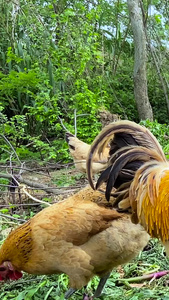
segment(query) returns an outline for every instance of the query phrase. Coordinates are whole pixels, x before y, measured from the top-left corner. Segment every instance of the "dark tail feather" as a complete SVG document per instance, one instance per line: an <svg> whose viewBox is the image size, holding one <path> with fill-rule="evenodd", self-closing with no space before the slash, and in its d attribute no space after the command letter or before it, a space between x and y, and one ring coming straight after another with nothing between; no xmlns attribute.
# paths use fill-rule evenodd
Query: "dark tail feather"
<svg viewBox="0 0 169 300"><path fill-rule="evenodd" d="M124 152L124 150L122 154L120 153L123 151L119 151L119 152L121 155L118 157L118 152L116 153L117 157L117 158L112 166L111 170L109 173L109 177L107 181L106 194L106 199L109 201L111 193L112 188L115 186L115 183L119 175L123 168L125 168L127 164L133 162L133 167L135 162L137 163L137 167L139 167L138 161L141 161L141 163L149 161L158 155L156 151L154 151L154 157L153 156L153 151L149 149L143 147L139 147L137 146L135 147L130 147L128 148L129 150ZM135 172L136 170L137 169L135 165Z"/></svg>
<svg viewBox="0 0 169 300"><path fill-rule="evenodd" d="M109 176L112 166L109 167L101 173L101 174L96 184L96 189L98 189L102 184L102 183L107 181L109 177Z"/></svg>
<svg viewBox="0 0 169 300"><path fill-rule="evenodd" d="M161 146L160 145L157 140L150 131L146 128L140 125L133 122L124 120L125 121L120 121L112 123L106 126L95 139L91 146L90 152L88 156L87 165L87 171L89 183L94 190L94 186L92 176L92 167L91 169L93 157L96 151L100 154L102 153L106 145L110 144L110 155L115 153L116 154L118 150L122 147L122 148L132 146L138 146L153 150L156 150L159 155L162 161L166 161L166 159Z"/></svg>

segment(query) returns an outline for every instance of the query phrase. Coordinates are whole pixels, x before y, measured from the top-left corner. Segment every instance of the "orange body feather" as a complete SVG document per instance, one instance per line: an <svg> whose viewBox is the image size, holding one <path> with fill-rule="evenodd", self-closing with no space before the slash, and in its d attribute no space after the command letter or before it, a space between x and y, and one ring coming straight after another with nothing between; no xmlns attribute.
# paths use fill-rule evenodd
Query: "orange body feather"
<svg viewBox="0 0 169 300"><path fill-rule="evenodd" d="M93 191L90 187L86 187L78 193L59 203L57 203L44 209L24 224L11 232L0 249L0 266L0 273L5 270L4 266L11 264L16 271L24 271L33 274L53 274L66 273L70 279L70 286L77 289L86 285L91 278L95 275L103 276L112 270L112 268L127 262L137 255L140 250L148 243L149 236L140 225L134 225L128 216L119 213L115 210L98 205L97 200L100 204L102 198L104 203L104 196L97 191Z"/></svg>

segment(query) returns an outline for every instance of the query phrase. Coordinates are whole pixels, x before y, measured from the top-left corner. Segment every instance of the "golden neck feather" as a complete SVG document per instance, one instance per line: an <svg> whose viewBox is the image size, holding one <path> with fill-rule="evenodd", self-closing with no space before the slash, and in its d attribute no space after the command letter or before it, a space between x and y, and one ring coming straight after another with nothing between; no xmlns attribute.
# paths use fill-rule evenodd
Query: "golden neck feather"
<svg viewBox="0 0 169 300"><path fill-rule="evenodd" d="M0 264L4 261L10 261L14 267L18 270L22 270L22 266L28 261L30 253L32 249L33 243L31 236L31 228L30 224L31 222L29 219L29 221L20 226L11 232L3 244L0 250Z"/></svg>
<svg viewBox="0 0 169 300"><path fill-rule="evenodd" d="M158 172L154 173L151 174L150 178L148 178L142 193L142 200L138 199L138 214L139 221L145 228L152 237L160 238L163 242L169 240L169 167Z"/></svg>

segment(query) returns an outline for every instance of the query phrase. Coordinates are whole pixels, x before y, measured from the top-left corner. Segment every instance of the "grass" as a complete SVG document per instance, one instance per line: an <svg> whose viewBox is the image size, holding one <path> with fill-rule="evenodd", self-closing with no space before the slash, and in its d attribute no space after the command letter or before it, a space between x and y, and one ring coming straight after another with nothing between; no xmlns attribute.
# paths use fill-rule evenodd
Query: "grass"
<svg viewBox="0 0 169 300"><path fill-rule="evenodd" d="M73 186L79 183L83 184L81 183L87 182L86 177L86 175L81 173L77 171L73 168L68 168L70 169L64 169L56 171L52 177L52 182L58 187L66 187Z"/></svg>
<svg viewBox="0 0 169 300"><path fill-rule="evenodd" d="M154 280L150 285L148 281L136 283L132 285L126 284L118 280L122 277L127 278L140 276L146 273L152 273L158 270L165 270L169 269L168 262L169 262L161 245L157 240L151 240L148 245L138 257L118 270L113 270L112 274L107 283L102 296L99 299L106 300L141 300L139 299L149 300L154 299L169 300L169 274L159 279ZM59 276L32 276L25 273L21 280L5 283L0 282L0 299L5 300L50 300L64 300L64 294L68 287L68 277L63 274ZM74 177L67 176L67 173L58 173L58 176L55 176L54 181L58 186L64 182L64 184L69 185L83 179L77 175ZM88 293L92 294L96 288L100 278L94 277L92 281L88 285ZM3 239L3 231L5 236L6 235L5 231L8 230L8 227L13 226L10 222L0 224L1 229L3 230L1 234L1 239ZM84 290L81 290L71 297L71 300L82 300ZM66 182L66 177L69 177L69 182Z"/></svg>

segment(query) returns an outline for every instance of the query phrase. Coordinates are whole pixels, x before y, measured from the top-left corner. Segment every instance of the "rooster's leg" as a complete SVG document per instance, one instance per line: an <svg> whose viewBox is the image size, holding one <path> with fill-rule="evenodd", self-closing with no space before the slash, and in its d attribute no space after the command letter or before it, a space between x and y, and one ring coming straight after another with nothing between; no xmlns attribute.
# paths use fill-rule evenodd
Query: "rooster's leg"
<svg viewBox="0 0 169 300"><path fill-rule="evenodd" d="M109 277L111 273L110 271L109 273L108 273L103 277L100 279L98 286L94 294L93 299L97 298L101 296L103 290L108 278L109 278Z"/></svg>
<svg viewBox="0 0 169 300"><path fill-rule="evenodd" d="M101 295L107 280L109 277L111 273L112 272L108 273L103 277L100 279L98 286L93 296L89 297L86 293L85 295L84 293L83 300L94 300L96 298L100 297Z"/></svg>
<svg viewBox="0 0 169 300"><path fill-rule="evenodd" d="M103 277L100 280L97 288L93 296L94 297L90 297L86 294L84 294L83 299L84 300L89 300L93 299L92 300L101 296L103 290L108 278L109 278L109 277L111 273L112 272L108 273ZM65 299L67 299L71 296L76 292L76 289L70 288L65 294Z"/></svg>
<svg viewBox="0 0 169 300"><path fill-rule="evenodd" d="M68 288L70 289L65 293L64 298L67 299L71 297L77 290L72 288Z"/></svg>

